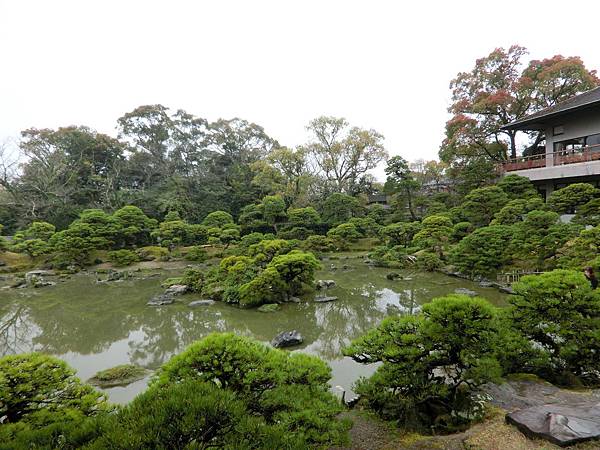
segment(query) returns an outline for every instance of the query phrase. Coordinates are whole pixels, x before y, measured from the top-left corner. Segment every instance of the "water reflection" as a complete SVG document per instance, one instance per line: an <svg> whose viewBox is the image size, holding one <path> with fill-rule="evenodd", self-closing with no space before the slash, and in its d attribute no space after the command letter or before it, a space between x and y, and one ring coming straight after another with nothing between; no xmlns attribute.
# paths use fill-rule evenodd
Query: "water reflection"
<svg viewBox="0 0 600 450"><path fill-rule="evenodd" d="M279 312L266 314L253 310L244 310L218 303L207 307L190 308L186 304L198 298L191 295L172 305L156 308L146 306L147 300L160 290L160 279L130 280L117 283L97 284L92 277L80 275L56 286L39 289L0 291L3 299L0 308L0 355L37 350L59 356L77 369L81 378L86 379L99 370L129 362L154 369L194 341L213 331L227 331L269 342L278 332L296 329L304 336L305 342L298 350L316 354L330 363L333 371L332 384L347 387L361 374L366 375L373 369L357 365L340 353L343 347L390 315L417 313L422 304L434 297L446 294L459 287L475 290L496 303L503 301L503 296L494 290L482 288L462 280L451 279L438 274L415 274L411 280L391 281L386 279L387 270L363 266L360 261L348 261L346 270L320 272L317 277L336 281L336 287L328 290L327 295L338 296L338 301L327 303L315 303L309 300L299 304L284 304ZM128 387L109 390L114 401L126 401L145 388L144 380Z"/></svg>

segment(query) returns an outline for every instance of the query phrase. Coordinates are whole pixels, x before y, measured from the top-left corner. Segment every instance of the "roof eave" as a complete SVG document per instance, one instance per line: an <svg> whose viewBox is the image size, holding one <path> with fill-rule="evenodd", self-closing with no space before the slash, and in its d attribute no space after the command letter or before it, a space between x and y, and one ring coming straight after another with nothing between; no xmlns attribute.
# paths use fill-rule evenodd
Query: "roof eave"
<svg viewBox="0 0 600 450"><path fill-rule="evenodd" d="M500 128L503 130L511 131L524 130L533 130L531 131L544 130L549 125L548 122L566 115L572 114L587 109L600 106L600 102L592 102L586 104L560 111L555 112L529 119L526 118L521 120L510 123Z"/></svg>

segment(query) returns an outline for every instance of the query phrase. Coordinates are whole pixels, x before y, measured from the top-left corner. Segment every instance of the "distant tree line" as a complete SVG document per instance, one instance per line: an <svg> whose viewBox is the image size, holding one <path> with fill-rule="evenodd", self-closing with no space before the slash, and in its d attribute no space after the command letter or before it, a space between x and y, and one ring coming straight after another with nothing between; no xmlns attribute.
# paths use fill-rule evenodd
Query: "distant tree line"
<svg viewBox="0 0 600 450"><path fill-rule="evenodd" d="M237 217L244 206L255 203L267 195L281 195L287 207L313 204L336 192L356 195L373 191L374 180L368 171L387 158L382 135L374 131L351 126L343 118L321 117L311 121L307 128L309 135L307 143L294 149L284 148L260 126L241 119L219 120L212 123L181 110L172 111L161 105L147 105L138 107L117 120L118 137L114 138L84 126L72 126L55 129L29 129L22 132L17 155L5 148L0 153L0 221L9 233L34 221L46 221L62 230L85 209L101 209L112 212L126 205L139 206L149 217L161 219L170 211L175 211L185 220L199 223L209 212L222 209Z"/></svg>

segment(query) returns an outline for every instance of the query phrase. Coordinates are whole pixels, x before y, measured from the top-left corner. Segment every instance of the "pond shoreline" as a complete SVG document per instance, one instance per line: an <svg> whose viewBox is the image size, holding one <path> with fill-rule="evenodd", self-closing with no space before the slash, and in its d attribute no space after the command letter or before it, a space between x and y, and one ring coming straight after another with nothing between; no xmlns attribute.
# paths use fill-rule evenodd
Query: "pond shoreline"
<svg viewBox="0 0 600 450"><path fill-rule="evenodd" d="M113 281L103 281L111 268L106 265L92 267L88 270L57 281L57 285L37 288L10 289L1 291L7 298L0 306L0 321L9 327L9 332L18 337L19 347L5 349L4 353L40 351L63 358L77 370L81 379L88 379L97 372L121 364L131 363L153 370L194 341L213 331L231 331L267 343L282 331L296 330L302 334L304 342L290 350L314 354L325 360L332 368L332 387L340 386L351 396L351 384L360 376L368 376L373 370L342 356L341 348L376 325L390 314L408 314L418 312L421 304L460 288L471 290L498 305L506 305L506 296L493 289L480 287L477 283L436 273L401 271L406 279L388 280L389 269L363 263L364 252L334 254L332 259L325 256L315 279L335 280L335 286L318 292L323 295L337 297L336 301L318 303L313 300L314 293L304 296L299 303L283 303L278 310L267 313L252 309L244 309L220 302L191 307L190 303L203 299L200 295L191 293L176 296L173 304L157 307L145 306L150 298L164 291L161 284L164 279L176 276L188 266L207 266L184 261L146 262L126 268L112 269L133 275ZM112 401L126 403L144 389L147 379L125 387L106 389Z"/></svg>

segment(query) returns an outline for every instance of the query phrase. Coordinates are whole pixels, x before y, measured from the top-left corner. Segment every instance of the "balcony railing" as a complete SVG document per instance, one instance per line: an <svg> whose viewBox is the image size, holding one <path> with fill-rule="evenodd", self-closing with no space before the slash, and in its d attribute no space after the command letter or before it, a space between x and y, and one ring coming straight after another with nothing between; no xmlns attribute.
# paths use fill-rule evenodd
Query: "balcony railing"
<svg viewBox="0 0 600 450"><path fill-rule="evenodd" d="M556 151L550 154L553 159L553 165L555 166L578 163L591 161L600 160L600 144L596 144L578 149L573 149ZM546 167L547 158L546 154L535 155L512 158L502 164L502 170L506 172Z"/></svg>

